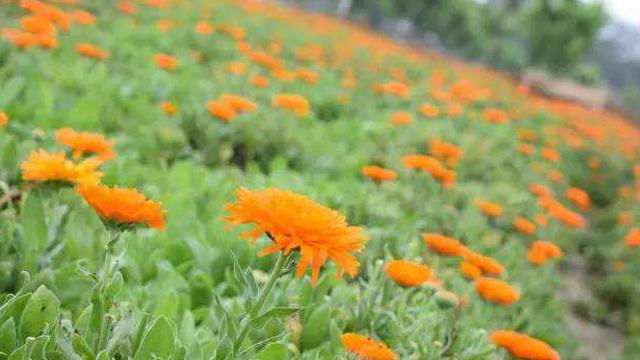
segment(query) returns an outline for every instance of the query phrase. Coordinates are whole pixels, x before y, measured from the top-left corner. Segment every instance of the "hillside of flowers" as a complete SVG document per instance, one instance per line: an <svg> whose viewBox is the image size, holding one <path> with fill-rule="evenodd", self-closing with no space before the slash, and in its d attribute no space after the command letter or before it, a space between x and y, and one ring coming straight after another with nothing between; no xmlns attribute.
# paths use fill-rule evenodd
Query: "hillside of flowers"
<svg viewBox="0 0 640 360"><path fill-rule="evenodd" d="M357 25L258 0L5 0L0 2L0 359L261 359L411 359L518 359L541 360L580 359L581 341L564 323L568 313L625 334L624 359L638 359L640 337L640 130L620 116L542 97L501 73L390 40ZM574 304L563 302L565 265L573 258L584 262L590 296Z"/></svg>

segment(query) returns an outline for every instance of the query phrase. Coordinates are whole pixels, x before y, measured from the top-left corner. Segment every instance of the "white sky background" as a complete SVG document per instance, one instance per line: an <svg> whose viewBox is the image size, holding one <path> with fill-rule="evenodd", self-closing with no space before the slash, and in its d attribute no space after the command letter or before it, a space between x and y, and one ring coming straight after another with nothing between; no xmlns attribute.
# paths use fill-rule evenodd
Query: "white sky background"
<svg viewBox="0 0 640 360"><path fill-rule="evenodd" d="M636 26L640 26L640 0L589 0L589 2L600 2L605 5L607 10L611 16L626 23L631 24Z"/></svg>

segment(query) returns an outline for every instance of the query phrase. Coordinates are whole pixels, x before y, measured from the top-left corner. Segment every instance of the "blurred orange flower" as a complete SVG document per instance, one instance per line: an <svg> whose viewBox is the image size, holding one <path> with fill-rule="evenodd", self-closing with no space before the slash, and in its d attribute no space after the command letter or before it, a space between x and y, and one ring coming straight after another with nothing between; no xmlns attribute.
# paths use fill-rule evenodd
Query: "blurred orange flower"
<svg viewBox="0 0 640 360"><path fill-rule="evenodd" d="M273 106L283 108L295 112L298 117L303 118L307 116L310 112L310 105L307 99L301 95L297 94L277 94L273 96L272 102Z"/></svg>
<svg viewBox="0 0 640 360"><path fill-rule="evenodd" d="M177 67L179 63L177 59L172 56L168 54L160 53L159 53L154 56L154 61L157 67L158 67L164 70L173 70Z"/></svg>
<svg viewBox="0 0 640 360"><path fill-rule="evenodd" d="M77 132L70 128L62 128L56 131L55 138L57 143L70 147L73 151L73 158L76 159L84 155L84 153L92 153L97 155L103 161L114 159L116 155L113 146L114 146L113 141L109 141L101 134L86 132Z"/></svg>
<svg viewBox="0 0 640 360"><path fill-rule="evenodd" d="M404 260L392 260L385 266L385 270L388 276L395 282L400 285L407 287L413 287L421 285L431 278L432 272L428 266L415 262Z"/></svg>
<svg viewBox="0 0 640 360"><path fill-rule="evenodd" d="M396 360L398 356L394 353L384 344L367 337L353 333L346 333L341 336L341 341L346 350L351 353L356 355L358 359L367 360Z"/></svg>
<svg viewBox="0 0 640 360"><path fill-rule="evenodd" d="M519 359L534 360L561 360L560 354L546 343L542 341L514 331L504 330L499 330L493 332L490 336L490 340L497 346L501 347L508 351L511 355Z"/></svg>
<svg viewBox="0 0 640 360"><path fill-rule="evenodd" d="M434 233L423 233L423 238L425 242L430 248L434 250L440 254L451 256L462 256L468 252L468 249L462 243L457 240L440 234Z"/></svg>
<svg viewBox="0 0 640 360"><path fill-rule="evenodd" d="M499 279L482 277L475 280L475 288L477 292L481 297L490 302L505 305L513 304L520 299L520 294L509 284Z"/></svg>
<svg viewBox="0 0 640 360"><path fill-rule="evenodd" d="M366 166L362 168L362 174L366 176L375 181L380 182L391 181L395 180L398 176L396 172L382 167L376 166Z"/></svg>

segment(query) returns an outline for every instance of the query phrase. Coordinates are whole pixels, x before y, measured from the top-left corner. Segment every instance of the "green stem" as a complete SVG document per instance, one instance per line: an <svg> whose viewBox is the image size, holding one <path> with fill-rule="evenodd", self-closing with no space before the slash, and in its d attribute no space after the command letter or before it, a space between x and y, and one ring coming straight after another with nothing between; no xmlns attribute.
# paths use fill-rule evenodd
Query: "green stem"
<svg viewBox="0 0 640 360"><path fill-rule="evenodd" d="M254 319L259 316L265 303L273 289L276 282L280 276L284 267L291 255L285 255L281 253L278 258L271 274L267 282L263 288L257 300L251 309L248 319L244 323L240 331L233 344L233 353L236 353L247 335L252 326Z"/></svg>
<svg viewBox="0 0 640 360"><path fill-rule="evenodd" d="M99 316L99 322L98 326L99 332L97 340L94 350L96 354L105 348L105 343L108 337L109 328L111 324L105 318L108 311L109 301L106 297L106 293L112 274L112 268L114 247L120 238L120 233L116 231L107 231L107 243L105 247L105 258L101 277L96 285L98 287L99 295L99 300L102 305L100 310L105 312Z"/></svg>

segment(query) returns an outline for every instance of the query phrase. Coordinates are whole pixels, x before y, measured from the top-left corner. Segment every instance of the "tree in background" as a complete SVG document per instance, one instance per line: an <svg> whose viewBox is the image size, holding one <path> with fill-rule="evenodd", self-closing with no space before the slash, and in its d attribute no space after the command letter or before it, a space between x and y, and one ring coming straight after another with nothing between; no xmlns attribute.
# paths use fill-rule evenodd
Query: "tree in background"
<svg viewBox="0 0 640 360"><path fill-rule="evenodd" d="M593 44L597 37L598 31L605 22L606 18L602 6L597 3L586 3L576 0L535 0L528 12L528 41L530 45L530 51L531 63L545 68L555 73L564 73L569 72L580 63L584 54Z"/></svg>

